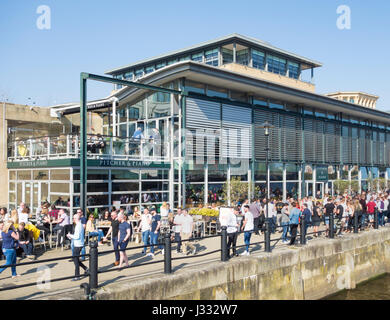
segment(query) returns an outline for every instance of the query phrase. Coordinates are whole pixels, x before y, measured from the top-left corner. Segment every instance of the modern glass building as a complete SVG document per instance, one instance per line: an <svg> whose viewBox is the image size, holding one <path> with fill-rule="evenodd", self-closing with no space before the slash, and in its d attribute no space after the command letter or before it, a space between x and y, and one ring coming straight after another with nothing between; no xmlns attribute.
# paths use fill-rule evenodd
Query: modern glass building
<svg viewBox="0 0 390 320"><path fill-rule="evenodd" d="M301 197L318 193L335 193L334 181L339 179L355 181L363 191L373 179L382 179L387 184L390 171L390 114L315 93L314 69L323 66L319 62L282 50L264 42L236 34L105 72L115 78L180 90L184 95L179 96L130 87L115 86L111 95L106 98L88 103L89 116L95 120L88 126L92 146L96 138L105 143L98 148L91 147L88 156L88 208L107 208L114 206L133 207L168 202L173 206L195 206L208 203L230 203L229 194L223 194L223 185L236 176L248 184L248 196L263 194L268 190L269 194L285 198L290 195ZM54 137L15 140L10 142L8 163L9 175L9 201L11 208L23 200L35 208L41 200L47 199L73 211L79 206L79 137L76 122L71 131ZM266 142L263 129L259 128L266 120L273 125L270 137L270 180L268 189L266 185L265 146ZM52 116L61 119L80 113L78 103L52 107ZM144 134L137 137L137 130Z"/></svg>

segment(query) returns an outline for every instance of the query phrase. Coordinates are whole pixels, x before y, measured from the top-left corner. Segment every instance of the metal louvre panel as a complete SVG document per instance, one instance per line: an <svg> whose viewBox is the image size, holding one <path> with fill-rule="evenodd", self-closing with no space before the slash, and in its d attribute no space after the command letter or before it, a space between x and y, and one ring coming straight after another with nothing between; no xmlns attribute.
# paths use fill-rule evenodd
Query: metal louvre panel
<svg viewBox="0 0 390 320"><path fill-rule="evenodd" d="M301 161L302 159L302 138L301 119L294 116L286 115L280 115L281 123L281 134L282 156L282 160Z"/></svg>
<svg viewBox="0 0 390 320"><path fill-rule="evenodd" d="M324 123L321 121L314 120L315 130L315 161L317 162L321 162L321 163L325 162L325 158L324 153L325 149L324 132Z"/></svg>
<svg viewBox="0 0 390 320"><path fill-rule="evenodd" d="M362 164L367 164L366 145L366 133L365 129L360 129L359 132L359 163Z"/></svg>
<svg viewBox="0 0 390 320"><path fill-rule="evenodd" d="M269 138L270 150L269 155L272 160L280 160L280 154L279 123L279 119L278 114L269 111L263 110L254 110L255 135L254 139L255 143L255 155L256 159L260 160L264 160L266 158L266 154L265 150L266 146L266 139L264 135L264 129L257 127L267 121L276 127L270 130L270 140Z"/></svg>
<svg viewBox="0 0 390 320"><path fill-rule="evenodd" d="M251 159L252 141L252 110L248 108L222 104L222 151L221 153L223 157L241 159Z"/></svg>
<svg viewBox="0 0 390 320"><path fill-rule="evenodd" d="M353 164L358 164L358 158L359 152L358 145L359 147L358 134L358 128L351 128L351 160Z"/></svg>
<svg viewBox="0 0 390 320"><path fill-rule="evenodd" d="M186 136L186 159L192 159L196 158L203 159L207 157L211 160L219 157L219 143L221 131L221 114L220 103L197 99L187 98L186 101L186 127L187 131Z"/></svg>
<svg viewBox="0 0 390 320"><path fill-rule="evenodd" d="M390 133L388 133L386 134L385 151L385 163L388 167L390 164Z"/></svg>
<svg viewBox="0 0 390 320"><path fill-rule="evenodd" d="M372 136L372 160L373 164L379 164L379 140L378 133L377 131L373 131Z"/></svg>
<svg viewBox="0 0 390 320"><path fill-rule="evenodd" d="M352 162L352 145L351 132L351 128L344 126L342 128L342 161L344 164L348 164Z"/></svg>
<svg viewBox="0 0 390 320"><path fill-rule="evenodd" d="M385 165L385 133L381 132L379 134L379 156L378 154L379 160L379 164L381 165Z"/></svg>
<svg viewBox="0 0 390 320"><path fill-rule="evenodd" d="M315 156L315 139L316 141L315 132L315 125L313 120L312 119L304 118L304 153L305 161L308 162L314 162L316 157Z"/></svg>
<svg viewBox="0 0 390 320"><path fill-rule="evenodd" d="M366 162L367 164L371 164L372 162L372 131L368 129L369 130L365 130L366 132L365 142L366 148Z"/></svg>

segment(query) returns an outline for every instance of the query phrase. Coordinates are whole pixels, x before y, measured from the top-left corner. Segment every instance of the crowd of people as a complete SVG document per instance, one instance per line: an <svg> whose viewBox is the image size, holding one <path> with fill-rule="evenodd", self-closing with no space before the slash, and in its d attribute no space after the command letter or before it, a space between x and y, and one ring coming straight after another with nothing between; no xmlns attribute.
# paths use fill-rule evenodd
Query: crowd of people
<svg viewBox="0 0 390 320"><path fill-rule="evenodd" d="M31 215L28 207L22 202L18 209L8 213L6 208L0 208L0 222L2 249L7 265L16 263L17 250L24 252L27 258L34 259L33 244L43 234L46 238L52 234L56 234L58 244L69 238L75 270L74 282L80 280L80 267L88 275L88 268L84 265L86 240L96 236L99 246L110 240L114 247L115 257L113 267L123 268L129 266L129 258L126 252L129 242L139 237L144 244L141 254L153 258L157 254L165 254L161 236L169 233L174 247L178 253L195 255L197 251L196 245L193 240L194 220L186 208L171 209L168 203L164 202L160 208L153 207L136 208L131 212L127 212L125 208L106 210L101 218L109 227L106 232L96 227L96 219L93 213L88 214L78 209L71 220L68 212L44 202L36 216L35 225L30 222ZM329 221L334 221L337 235L353 232L355 220L359 230L374 228L374 213L378 212L378 225L382 226L390 222L389 192L380 193L364 192L353 196L341 195L336 197L328 196L305 197L301 199L288 198L286 202L273 198L268 201L261 199L246 200L232 208L221 209L218 221L220 226L226 226L228 238L228 257L238 256L237 247L237 240L241 231L244 235L245 251L240 255L250 255L251 239L253 235L262 235L265 230L267 216L271 233L281 233L281 243L294 246L301 221L305 221L305 234L312 228L312 238L329 235ZM17 277L16 267L11 267L12 277ZM133 228L132 220L138 222ZM321 223L325 227L320 230ZM5 268L0 268L1 273Z"/></svg>

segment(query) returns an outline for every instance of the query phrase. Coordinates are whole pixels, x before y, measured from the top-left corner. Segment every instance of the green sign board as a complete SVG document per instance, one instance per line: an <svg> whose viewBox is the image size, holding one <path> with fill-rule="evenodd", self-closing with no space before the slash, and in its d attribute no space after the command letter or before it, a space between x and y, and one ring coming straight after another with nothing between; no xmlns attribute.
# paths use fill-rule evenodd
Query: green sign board
<svg viewBox="0 0 390 320"><path fill-rule="evenodd" d="M327 182L329 179L328 171L328 167L317 167L316 170L316 181L321 182Z"/></svg>

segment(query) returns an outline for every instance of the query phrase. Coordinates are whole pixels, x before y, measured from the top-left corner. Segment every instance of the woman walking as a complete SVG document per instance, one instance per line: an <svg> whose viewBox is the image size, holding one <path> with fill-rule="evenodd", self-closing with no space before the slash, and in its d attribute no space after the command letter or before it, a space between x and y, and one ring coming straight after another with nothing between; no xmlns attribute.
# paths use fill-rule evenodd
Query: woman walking
<svg viewBox="0 0 390 320"><path fill-rule="evenodd" d="M127 246L132 233L131 226L126 220L123 214L121 212L118 216L118 221L120 222L119 227L118 239L119 239L120 258L119 267L117 268L121 269L123 264L125 264L125 266L129 266L128 262L128 258L126 252L126 248Z"/></svg>
<svg viewBox="0 0 390 320"><path fill-rule="evenodd" d="M321 206L320 202L317 201L313 209L312 220L314 235L314 237L318 237L318 229L320 225L321 221L321 210L320 206Z"/></svg>
<svg viewBox="0 0 390 320"><path fill-rule="evenodd" d="M1 235L3 240L2 247L3 254L6 258L6 262L0 270L0 274L6 269L5 266L10 265L16 265L16 258L15 241L19 241L19 237L18 233L13 226L13 221L7 221L4 225L2 229ZM12 274L12 278L19 276L16 272L16 266L12 266L11 269Z"/></svg>

